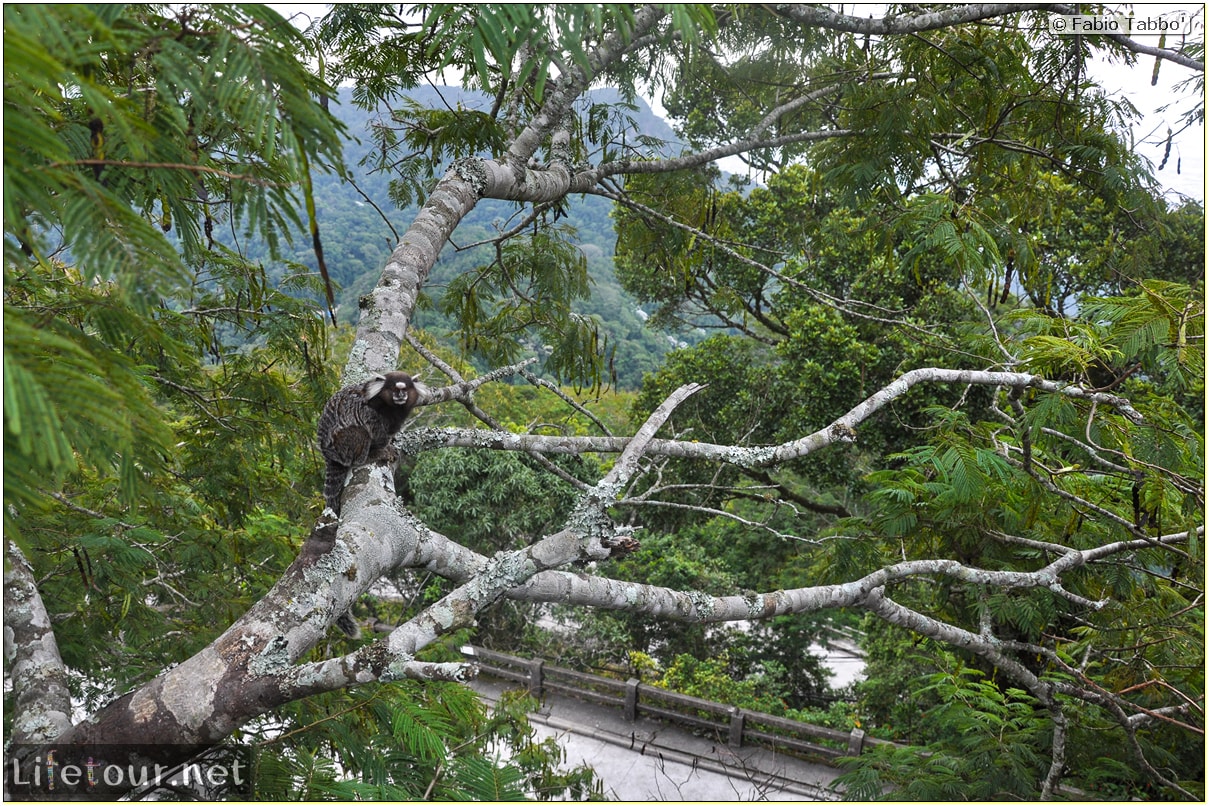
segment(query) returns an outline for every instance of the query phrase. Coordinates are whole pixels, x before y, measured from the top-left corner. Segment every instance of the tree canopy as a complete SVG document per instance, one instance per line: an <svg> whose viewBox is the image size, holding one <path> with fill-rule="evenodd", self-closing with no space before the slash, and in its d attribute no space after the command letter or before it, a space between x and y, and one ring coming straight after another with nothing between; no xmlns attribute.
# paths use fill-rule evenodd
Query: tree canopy
<svg viewBox="0 0 1209 806"><path fill-rule="evenodd" d="M558 748L534 741L518 702L489 715L462 684L475 672L453 649L471 636L598 662L656 664L668 685L801 710L826 686L806 647L829 629L861 636L870 669L850 708L868 729L910 745L856 758L841 781L849 798L1204 797L1204 213L1199 201L1167 198L1127 129L1137 111L1087 78L1093 57L1188 76L1187 122L1203 121L1203 40L1052 35L1046 20L1075 9L1053 4L898 6L866 19L814 5L337 4L304 32L264 5L5 5L5 489L6 739L32 757L41 746L105 742L176 745L177 760L236 737L277 750L258 781L258 797L577 798L600 795L589 771L556 772ZM419 410L388 456L350 473L340 516L323 508L314 420L336 387L396 368L425 372ZM594 294L583 237L562 219L582 195L612 204L616 276L658 327L711 334L671 353L629 397L609 391L610 357L599 320L576 307ZM415 212L373 282L365 281L355 328L333 326L337 253L326 248L322 181L353 182L342 143L363 137L363 167L389 180L390 202ZM662 97L676 137L656 138L634 121L637 96ZM418 102L418 89L452 74L483 103ZM348 133L329 109L337 85L350 85L367 126ZM487 199L516 212L467 238L458 225ZM369 630L351 640L328 630L351 606ZM569 620L575 631L539 634L535 614ZM438 334L413 327L426 304L447 324ZM717 164L738 156L749 175L725 176ZM740 621L748 632L704 629Z"/></svg>

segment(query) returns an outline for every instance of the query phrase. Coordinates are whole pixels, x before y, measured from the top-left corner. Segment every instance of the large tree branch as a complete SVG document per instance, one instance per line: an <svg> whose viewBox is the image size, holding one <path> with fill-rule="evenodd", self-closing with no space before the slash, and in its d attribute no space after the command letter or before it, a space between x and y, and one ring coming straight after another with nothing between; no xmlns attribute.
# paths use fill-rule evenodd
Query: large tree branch
<svg viewBox="0 0 1209 806"><path fill-rule="evenodd" d="M538 574L508 594L509 598L533 602L556 602L570 605L623 610L665 619L689 622L725 622L813 612L831 608L860 606L870 591L908 578L942 576L969 584L1010 589L1044 588L1082 608L1098 609L1106 603L1092 601L1063 589L1061 576L1089 564L1146 547L1176 545L1204 535L1203 527L1154 537L1144 541L1122 541L1082 550L1064 547L1053 561L1034 571L997 571L974 568L953 560L941 559L906 561L882 568L850 582L739 596L715 596L562 571L549 571ZM409 564L460 583L473 577L488 559L429 529ZM1033 545L1023 538L1011 538L1012 542Z"/></svg>
<svg viewBox="0 0 1209 806"><path fill-rule="evenodd" d="M427 671L415 663L414 654L448 632L472 625L478 613L537 574L576 561L608 559L620 546L627 551L637 546L625 533L619 533L606 514L606 509L638 469L639 462L650 441L678 404L702 387L692 384L679 388L649 417L607 475L583 495L563 530L522 549L488 558L475 556L467 563L476 569L455 590L383 638L344 657L287 670L281 676L281 691L288 699L374 680L383 682Z"/></svg>
<svg viewBox="0 0 1209 806"><path fill-rule="evenodd" d="M394 370L416 301L423 286L445 243L463 217L476 205L480 197L476 185L452 170L434 189L388 259L376 287L360 301L362 312L344 375L344 384L353 383L370 375Z"/></svg>
<svg viewBox="0 0 1209 806"><path fill-rule="evenodd" d="M5 540L4 604L4 638L6 670L11 677L16 706L11 741L17 744L27 744L54 740L71 727L71 704L66 671L61 659L49 616L37 588L32 569L22 552L12 540Z"/></svg>
<svg viewBox="0 0 1209 806"><path fill-rule="evenodd" d="M653 413L610 473L585 495L563 530L517 552L486 559L465 551L441 564L443 575L463 580L457 590L410 621L408 628L330 663L296 667L295 662L321 639L330 625L372 583L396 567L421 564L424 544L454 545L425 526L382 491L391 489L389 468L378 466L357 469L380 477L380 483L354 486L346 496L345 509L357 513L357 520L342 523L328 512L321 518L299 556L270 591L208 647L106 707L86 723L64 731L57 739L65 743L107 742L137 744L149 735L171 735L184 756L217 742L246 721L293 699L340 686L406 677L465 679L465 670L453 665L416 663L414 653L448 631L473 622L475 614L534 575L575 560L604 559L617 550L631 550L637 545L609 522L605 510L635 471L647 444L678 403L700 387L691 384L679 390Z"/></svg>
<svg viewBox="0 0 1209 806"><path fill-rule="evenodd" d="M575 68L554 84L542 108L513 142L504 162L471 158L454 165L434 189L388 259L375 289L361 300L362 313L344 375L344 383L352 383L374 373L383 373L394 369L419 294L442 249L459 223L483 197L541 202L558 200L569 192L571 175L567 166L557 161L544 171L527 170L527 159L561 122L564 113L598 73L621 56L626 40L649 31L666 12L650 5L638 10L631 32L610 34L587 58L587 69Z"/></svg>
<svg viewBox="0 0 1209 806"><path fill-rule="evenodd" d="M695 591L684 591L564 572L542 574L535 577L521 589L510 593L510 597L528 601L555 601L560 603L639 613L663 619L693 623L717 623L815 612L826 609L864 606L870 592L909 578L941 576L970 584L1009 589L1044 588L1083 607L1098 608L1105 602L1092 602L1062 589L1060 575L1090 562L1090 553L1080 551L1076 557L1065 557L1033 572L990 571L966 566L956 561L942 559L907 561L882 568L849 582L734 596L708 596ZM1176 533L1159 538L1166 543L1187 542L1196 531Z"/></svg>
<svg viewBox="0 0 1209 806"><path fill-rule="evenodd" d="M651 31L667 13L655 5L645 5L636 12L632 29L612 33L604 38L600 45L587 54L586 65L574 65L554 82L541 107L523 131L515 138L508 151L505 161L515 172L518 179L522 178L527 162L551 133L562 124L563 119L575 100L590 86L595 77L614 63L626 52L628 42Z"/></svg>

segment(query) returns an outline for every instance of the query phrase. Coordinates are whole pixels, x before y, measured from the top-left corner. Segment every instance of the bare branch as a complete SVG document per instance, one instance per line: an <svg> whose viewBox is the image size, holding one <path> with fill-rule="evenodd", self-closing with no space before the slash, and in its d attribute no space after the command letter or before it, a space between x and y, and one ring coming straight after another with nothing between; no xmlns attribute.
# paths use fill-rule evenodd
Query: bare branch
<svg viewBox="0 0 1209 806"><path fill-rule="evenodd" d="M409 332L405 335L408 343L427 360L447 375L457 388L468 388L472 385L463 379L459 373L433 353L429 351ZM506 432L501 424L475 404L472 395L474 386L460 396L450 399L456 399L476 418L495 431ZM529 451L529 455L544 468L572 486L581 490L587 489L587 485L539 453ZM527 378L534 377L524 368L536 358L516 366L515 370ZM473 382L479 385L489 376L483 376Z"/></svg>
<svg viewBox="0 0 1209 806"><path fill-rule="evenodd" d="M450 385L434 389L429 387L423 390L417 402L416 406L422 406L451 401L465 402L470 400L474 391L486 384L520 372L526 367L536 362L538 358L532 357L517 364L499 368L468 381L460 379ZM446 365L450 372L454 371Z"/></svg>
<svg viewBox="0 0 1209 806"><path fill-rule="evenodd" d="M1153 56L1157 58L1167 60L1200 72L1205 72L1205 63L1194 59L1174 50L1146 45L1123 35L1111 34L1105 37L1122 45L1132 52Z"/></svg>
<svg viewBox="0 0 1209 806"><path fill-rule="evenodd" d="M611 497L615 497L623 488L636 471L639 459L647 452L655 434L679 404L689 397L705 387L699 384L691 383L678 388L650 415L645 423L628 443L620 456L604 479L598 484L599 488Z"/></svg>
<svg viewBox="0 0 1209 806"><path fill-rule="evenodd" d="M835 83L800 96L773 109L747 133L747 141L756 140L782 117L812 102L840 91L844 85ZM895 73L885 72L859 76L861 80L868 81L894 77Z"/></svg>
<svg viewBox="0 0 1209 806"><path fill-rule="evenodd" d="M660 507L697 512L712 516L726 518L744 526L768 532L781 539L792 540L814 545L821 545L826 539L814 540L778 531L767 524L754 521L741 517L736 513L696 504L691 504L669 501L638 497L622 499L617 502L618 506L639 506Z"/></svg>
<svg viewBox="0 0 1209 806"><path fill-rule="evenodd" d="M901 15L878 17L856 17L837 12L823 6L796 4L775 4L770 9L774 14L802 24L851 33L884 35L917 33L979 21L1030 10L1042 10L1053 7L1049 4L1002 3L998 4L972 4L961 6L951 6L941 10L913 15Z"/></svg>
<svg viewBox="0 0 1209 806"><path fill-rule="evenodd" d="M675 158L648 160L627 160L605 163L577 174L572 181L571 192L587 192L604 178L622 174L654 174L676 172L709 164L726 157L738 155L749 151L858 135L857 131L842 129L795 133L771 138L755 138L739 140Z"/></svg>
<svg viewBox="0 0 1209 806"><path fill-rule="evenodd" d="M647 454L725 462L746 468L767 467L807 456L828 445L855 441L857 426L917 385L924 383L935 383L1032 388L1077 399L1106 403L1116 408L1133 423L1142 425L1145 421L1126 399L1105 393L1089 391L1078 385L1060 383L1027 373L923 368L907 372L827 426L805 437L775 446L745 447L670 440L651 440ZM419 429L403 434L403 441L413 443L410 449L445 447L484 447L502 450L536 450L544 453L621 452L629 443L629 438L501 434L465 429Z"/></svg>

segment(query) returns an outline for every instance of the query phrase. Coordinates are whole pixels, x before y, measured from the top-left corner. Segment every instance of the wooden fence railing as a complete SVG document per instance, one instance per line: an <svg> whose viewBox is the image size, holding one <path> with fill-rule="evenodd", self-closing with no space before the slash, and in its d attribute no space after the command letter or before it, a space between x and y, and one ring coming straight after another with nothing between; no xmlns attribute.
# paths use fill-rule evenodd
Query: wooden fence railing
<svg viewBox="0 0 1209 806"><path fill-rule="evenodd" d="M623 681L549 665L545 661L524 659L474 646L466 646L461 650L465 656L475 659L483 672L499 678L524 684L535 698L540 699L545 691L550 691L603 705L621 707L626 720L632 722L640 715L653 717L696 730L712 731L724 738L733 750L748 744L758 744L780 752L788 752L829 762L837 757L857 755L870 746L894 743L867 736L859 727L846 732L735 707L678 693L641 683L635 679Z"/></svg>

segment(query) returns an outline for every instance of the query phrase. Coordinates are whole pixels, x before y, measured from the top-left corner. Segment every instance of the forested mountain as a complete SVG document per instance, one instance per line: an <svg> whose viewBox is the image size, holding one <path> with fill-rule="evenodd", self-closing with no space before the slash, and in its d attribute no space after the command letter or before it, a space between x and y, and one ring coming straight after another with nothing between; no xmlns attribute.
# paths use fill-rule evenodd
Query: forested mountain
<svg viewBox="0 0 1209 806"><path fill-rule="evenodd" d="M347 324L356 323L358 298L373 287L399 236L418 209L415 204L400 208L392 201L390 186L398 172L373 162L375 126L383 121L352 102L352 89L342 87L329 103L333 114L346 127L345 155L349 176L316 172L314 186L317 218L327 268L337 288L337 320ZM636 299L622 289L614 274L613 259L616 235L610 214L612 202L597 195L579 194L568 197L546 216L573 230L569 240L579 245L592 283L591 295L577 302L574 309L597 320L604 339L601 348L611 356L609 366L616 388L637 389L644 374L655 370L670 347L698 342L705 333L693 327L676 328L669 334L646 327ZM514 226L532 206L486 199L463 220L454 239L444 248L424 292L430 303L421 306L414 323L452 348L461 342L453 321L437 309L447 284L456 276L495 258L490 245L464 249ZM407 93L418 107L478 109L491 105L486 95L448 86L420 86ZM669 149L678 148L671 128L637 97L630 112L636 130L669 143ZM295 231L285 258L316 271L316 258L306 231ZM594 103L618 104L621 99L615 90L598 90L590 93ZM252 259L268 259L264 243L246 243L241 246ZM541 355L540 344L526 344L529 353ZM480 358L480 369L488 368Z"/></svg>

